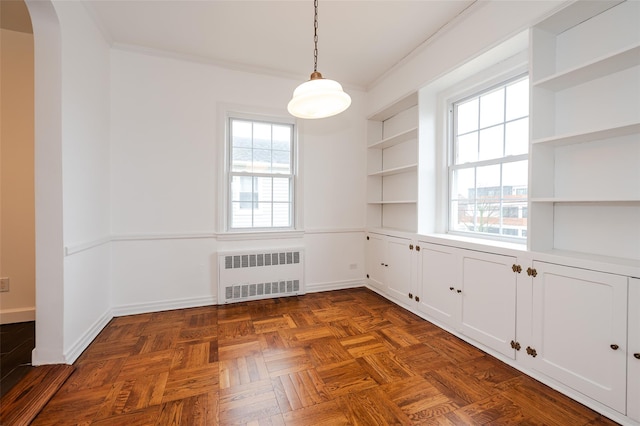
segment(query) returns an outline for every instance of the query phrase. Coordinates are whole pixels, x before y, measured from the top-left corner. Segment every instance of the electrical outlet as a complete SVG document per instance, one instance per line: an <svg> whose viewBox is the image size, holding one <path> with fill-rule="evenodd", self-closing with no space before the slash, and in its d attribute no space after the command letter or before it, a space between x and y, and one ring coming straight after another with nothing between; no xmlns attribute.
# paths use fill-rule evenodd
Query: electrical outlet
<svg viewBox="0 0 640 426"><path fill-rule="evenodd" d="M6 278L0 278L0 292L9 292L10 290L10 280L7 276Z"/></svg>

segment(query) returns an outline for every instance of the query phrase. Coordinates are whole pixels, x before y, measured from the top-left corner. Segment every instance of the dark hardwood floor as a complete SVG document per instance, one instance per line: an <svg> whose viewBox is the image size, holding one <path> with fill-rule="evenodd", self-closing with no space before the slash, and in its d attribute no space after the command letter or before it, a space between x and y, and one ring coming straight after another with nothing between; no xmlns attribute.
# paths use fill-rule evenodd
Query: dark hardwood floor
<svg viewBox="0 0 640 426"><path fill-rule="evenodd" d="M32 425L74 424L91 425L235 425L388 425L432 424L437 425L610 425L614 423L366 289L361 288L222 306L214 306L114 318L76 362L74 372L36 418Z"/></svg>
<svg viewBox="0 0 640 426"><path fill-rule="evenodd" d="M31 367L32 352L35 346L35 321L0 325L0 397L4 395L24 377L33 367Z"/></svg>

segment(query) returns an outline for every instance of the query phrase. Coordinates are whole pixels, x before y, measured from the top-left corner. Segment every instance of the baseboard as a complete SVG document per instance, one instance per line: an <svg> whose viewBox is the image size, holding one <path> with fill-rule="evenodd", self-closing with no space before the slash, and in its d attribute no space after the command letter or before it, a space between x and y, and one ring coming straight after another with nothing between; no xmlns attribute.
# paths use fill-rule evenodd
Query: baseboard
<svg viewBox="0 0 640 426"><path fill-rule="evenodd" d="M213 305L217 305L217 298L214 296L205 296L199 297L172 300L158 301L143 303L124 305L113 307L111 311L113 317L163 311Z"/></svg>
<svg viewBox="0 0 640 426"><path fill-rule="evenodd" d="M35 307L27 307L25 308L21 308L0 310L0 324L7 324L18 323L22 322L35 321Z"/></svg>
<svg viewBox="0 0 640 426"><path fill-rule="evenodd" d="M72 364L92 342L113 317L112 312L107 311L99 318L94 323L72 346L69 350L65 351L64 356L65 363Z"/></svg>
<svg viewBox="0 0 640 426"><path fill-rule="evenodd" d="M365 286L365 281L358 279L356 280L345 280L329 282L319 283L307 284L305 289L306 293L312 293L319 292L345 289Z"/></svg>

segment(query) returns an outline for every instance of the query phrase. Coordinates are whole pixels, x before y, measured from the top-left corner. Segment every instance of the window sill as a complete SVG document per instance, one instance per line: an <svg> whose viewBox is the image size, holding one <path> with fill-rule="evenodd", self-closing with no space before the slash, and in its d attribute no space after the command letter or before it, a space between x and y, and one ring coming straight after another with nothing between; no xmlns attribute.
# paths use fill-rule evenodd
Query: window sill
<svg viewBox="0 0 640 426"><path fill-rule="evenodd" d="M256 240L279 239L296 239L304 237L304 231L298 230L280 230L278 231L234 231L221 233L217 234L217 240L222 241L235 241Z"/></svg>
<svg viewBox="0 0 640 426"><path fill-rule="evenodd" d="M462 248L466 248L474 250L482 250L488 247L493 248L505 249L519 251L527 251L527 243L512 242L474 237L456 234L443 234L437 233L435 234L419 234L417 238L427 237L427 242L431 242L443 244L446 242L456 243Z"/></svg>

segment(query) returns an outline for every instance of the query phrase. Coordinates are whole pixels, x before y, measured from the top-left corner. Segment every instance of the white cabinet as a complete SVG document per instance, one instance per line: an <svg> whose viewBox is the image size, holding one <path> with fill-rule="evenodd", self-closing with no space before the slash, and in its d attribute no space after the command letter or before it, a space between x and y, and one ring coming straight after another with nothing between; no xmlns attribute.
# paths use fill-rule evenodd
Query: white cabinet
<svg viewBox="0 0 640 426"><path fill-rule="evenodd" d="M515 257L455 248L420 242L421 273L418 309L444 325L449 326L480 343L508 357L515 358L515 352L511 344L515 337L516 311L516 276L512 267L516 260Z"/></svg>
<svg viewBox="0 0 640 426"><path fill-rule="evenodd" d="M368 233L366 244L367 283L376 289L399 302L405 304L412 302L413 296L413 284L415 276L414 245L411 239L373 233Z"/></svg>
<svg viewBox="0 0 640 426"><path fill-rule="evenodd" d="M413 247L410 240L394 237L388 237L385 263L386 273L387 291L390 297L405 303L409 302L412 295L413 255L412 251Z"/></svg>
<svg viewBox="0 0 640 426"><path fill-rule="evenodd" d="M640 257L640 227L637 220L640 215L640 93L640 1L617 2L577 1L531 29L531 117L529 244L530 250L544 252L559 251L571 256L593 255L606 256L623 264Z"/></svg>
<svg viewBox="0 0 640 426"><path fill-rule="evenodd" d="M446 246L420 242L420 256L421 270L418 309L425 314L433 318L438 322L455 328L459 309L459 298L456 292L460 278L460 269L458 253L456 249Z"/></svg>
<svg viewBox="0 0 640 426"><path fill-rule="evenodd" d="M515 353L511 343L515 338L516 312L516 276L512 267L516 261L515 257L465 250L461 250L462 277L461 292L457 293L461 298L461 308L460 329L464 334L481 343L511 358L515 358Z"/></svg>
<svg viewBox="0 0 640 426"><path fill-rule="evenodd" d="M528 355L535 358L529 365L544 374L585 395L621 413L625 413L626 400L627 328L627 277L542 262L534 262L534 268L537 274L533 279L532 321L533 331L533 342L520 342Z"/></svg>
<svg viewBox="0 0 640 426"><path fill-rule="evenodd" d="M366 236L366 251L365 256L367 284L378 290L385 291L384 275L386 251L386 240L385 236L379 234L371 233Z"/></svg>
<svg viewBox="0 0 640 426"><path fill-rule="evenodd" d="M640 423L640 279L636 278L629 278L628 321L628 338L627 361L628 368L627 375L627 416Z"/></svg>
<svg viewBox="0 0 640 426"><path fill-rule="evenodd" d="M412 96L398 106L370 119L368 123L367 175L367 223L369 227L401 230L415 233L417 229L418 163L418 119L417 96ZM398 112L397 108L404 108Z"/></svg>

